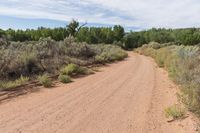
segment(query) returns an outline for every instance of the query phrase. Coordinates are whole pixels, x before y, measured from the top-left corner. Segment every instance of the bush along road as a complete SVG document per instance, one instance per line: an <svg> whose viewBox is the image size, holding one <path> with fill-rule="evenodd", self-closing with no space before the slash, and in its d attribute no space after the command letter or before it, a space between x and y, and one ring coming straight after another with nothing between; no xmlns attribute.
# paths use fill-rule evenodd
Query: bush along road
<svg viewBox="0 0 200 133"><path fill-rule="evenodd" d="M82 78L75 79L71 84L59 84L55 87L51 89L42 89L37 92L22 96L0 104L0 131L4 133L11 133L16 132L27 133L31 132L34 133L56 133L107 133L131 133L135 132L140 133L190 133L197 132L196 124L192 115L182 120L177 120L169 123L163 110L177 103L177 96L176 98L177 87L168 78L168 74L163 69L159 68L151 58L129 52L129 56L126 60L112 64L103 67L95 74ZM169 108L167 111L172 112Z"/></svg>

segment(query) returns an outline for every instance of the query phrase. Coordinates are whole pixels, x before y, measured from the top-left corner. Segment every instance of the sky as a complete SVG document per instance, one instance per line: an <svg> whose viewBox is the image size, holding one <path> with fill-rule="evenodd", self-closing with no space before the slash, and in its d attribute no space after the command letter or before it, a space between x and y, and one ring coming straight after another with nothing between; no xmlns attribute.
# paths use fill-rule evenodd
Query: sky
<svg viewBox="0 0 200 133"><path fill-rule="evenodd" d="M49 27L63 27L73 19L77 20L82 23L87 22L89 26L105 26L120 25L124 26L128 30L140 30L153 28L179 28L196 27L200 27L200 0L0 0L0 29L6 29L10 28L17 29L36 28L40 26Z"/></svg>

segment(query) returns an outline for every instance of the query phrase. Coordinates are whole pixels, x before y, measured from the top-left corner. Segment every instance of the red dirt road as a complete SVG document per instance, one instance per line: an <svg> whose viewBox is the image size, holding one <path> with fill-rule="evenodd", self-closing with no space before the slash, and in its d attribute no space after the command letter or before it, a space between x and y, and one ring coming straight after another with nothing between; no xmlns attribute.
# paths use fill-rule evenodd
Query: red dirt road
<svg viewBox="0 0 200 133"><path fill-rule="evenodd" d="M164 115L163 110L167 107L176 103L177 101L176 96L177 88L168 78L166 72L156 66L152 59L141 55L131 53L125 61L120 62L101 68L101 72L83 78L77 79L73 83L65 85L61 84L54 88L50 89L42 89L38 92L33 93L18 97L9 101L0 104L0 133L191 133L195 132L195 124L191 116L185 119L185 120L168 123Z"/></svg>

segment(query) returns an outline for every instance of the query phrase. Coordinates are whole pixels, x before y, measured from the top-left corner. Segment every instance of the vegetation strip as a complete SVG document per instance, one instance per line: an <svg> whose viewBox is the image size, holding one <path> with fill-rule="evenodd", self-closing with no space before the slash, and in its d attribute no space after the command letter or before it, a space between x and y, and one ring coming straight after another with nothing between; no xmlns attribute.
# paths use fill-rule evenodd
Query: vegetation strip
<svg viewBox="0 0 200 133"><path fill-rule="evenodd" d="M86 75L94 73L93 70L87 69L89 68L85 66L95 66L99 64L103 64L107 63L112 62L126 58L129 55L123 50L120 47L111 45L105 44L94 45L85 43L77 43L72 36L63 41L57 42L49 38L42 39L37 42L9 42L1 43L0 48L1 48L0 53L1 57L0 64L0 88L1 98L2 96L4 101L6 99L4 96L8 97L6 98L14 97L19 94L25 94L32 91L27 89L26 87L29 87L34 90L32 87L35 87L39 85L43 85L45 87L53 87L53 80L55 79L63 83L68 83L72 81L71 77L82 75ZM7 92L3 94L1 91Z"/></svg>
<svg viewBox="0 0 200 133"><path fill-rule="evenodd" d="M167 69L169 73L169 75L173 80L175 82L180 85L181 85L181 92L182 93L178 94L178 98L185 104L188 110L193 112L199 116L200 114L200 100L199 102L200 96L200 92L199 94L200 88L200 58L200 47L198 46L180 46L165 44L161 44L153 42L152 43L145 45L144 45L140 48L136 49L137 52L145 55L153 57L160 67L163 67Z"/></svg>

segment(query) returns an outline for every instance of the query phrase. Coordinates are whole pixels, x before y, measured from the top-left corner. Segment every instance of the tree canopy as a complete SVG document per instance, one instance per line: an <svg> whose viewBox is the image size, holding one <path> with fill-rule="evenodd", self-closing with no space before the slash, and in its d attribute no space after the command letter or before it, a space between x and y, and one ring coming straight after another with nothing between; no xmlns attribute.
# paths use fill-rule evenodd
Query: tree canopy
<svg viewBox="0 0 200 133"><path fill-rule="evenodd" d="M10 41L18 41L22 42L27 41L37 41L41 38L45 38L50 37L55 40L58 41L64 40L65 37L71 36L75 37L76 41L81 42L86 42L90 44L100 44L98 43L113 44L118 45L126 49L130 49L139 47L143 45L144 44L154 41L154 42L163 43L174 42L178 45L182 44L185 45L195 45L200 43L200 29L196 28L178 29L168 29L160 28L158 29L154 28L147 30L136 32L125 32L124 28L120 25L116 25L112 27L92 27L84 26L88 23L83 23L82 25L77 21L76 20L72 20L66 27L52 28L54 29L42 27L37 28L39 29L13 30L14 29L2 30L0 28L0 37L4 36L5 37Z"/></svg>

